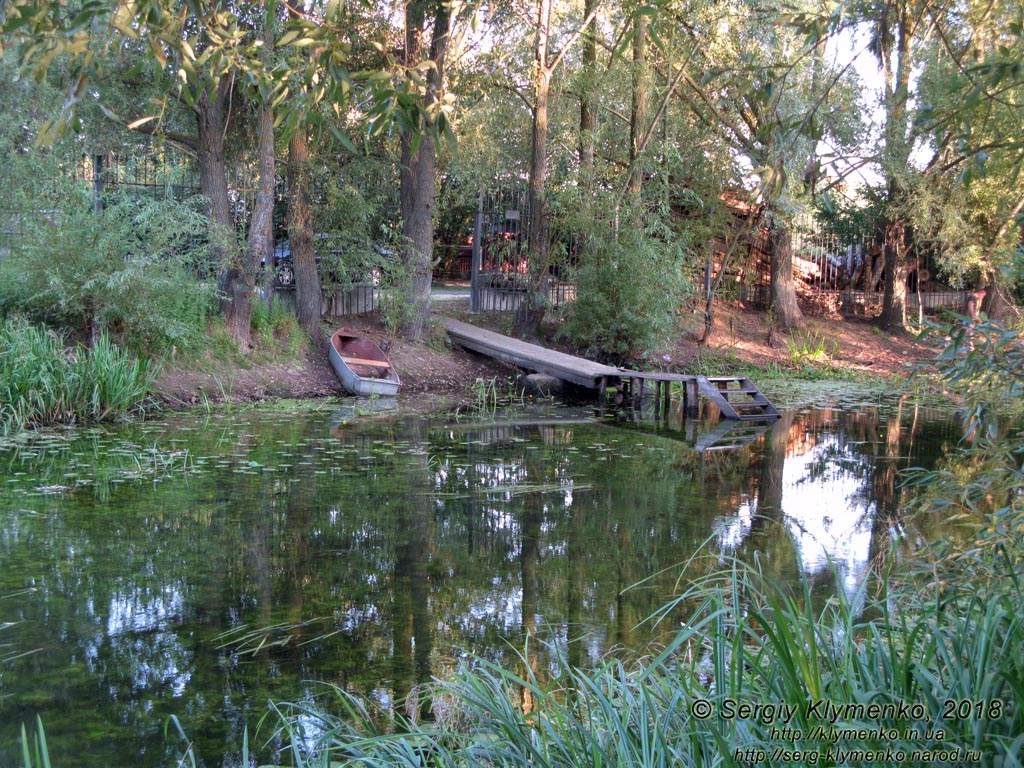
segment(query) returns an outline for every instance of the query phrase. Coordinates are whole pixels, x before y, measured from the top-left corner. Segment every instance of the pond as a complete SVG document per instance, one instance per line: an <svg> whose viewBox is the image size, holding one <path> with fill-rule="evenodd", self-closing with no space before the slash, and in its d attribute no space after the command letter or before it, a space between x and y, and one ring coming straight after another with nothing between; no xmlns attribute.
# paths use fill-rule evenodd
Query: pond
<svg viewBox="0 0 1024 768"><path fill-rule="evenodd" d="M585 666L608 654L637 654L672 628L644 621L690 580L737 557L789 580L804 572L817 592L856 595L872 560L895 537L918 536L898 516L900 467L932 464L960 434L950 412L879 394L786 411L771 429L740 437L711 434L707 423L634 421L563 406L526 407L484 415L410 415L358 417L322 406L169 416L165 421L42 437L0 450L0 765L20 765L19 729L41 717L55 766L173 766L185 743L164 730L169 715L176 715L205 765L239 765L243 729L254 728L270 701L320 696L324 680L393 706L418 682L447 675L469 654L513 665L527 630L560 648L568 662ZM695 450L717 440L714 447L748 443L733 450Z"/></svg>

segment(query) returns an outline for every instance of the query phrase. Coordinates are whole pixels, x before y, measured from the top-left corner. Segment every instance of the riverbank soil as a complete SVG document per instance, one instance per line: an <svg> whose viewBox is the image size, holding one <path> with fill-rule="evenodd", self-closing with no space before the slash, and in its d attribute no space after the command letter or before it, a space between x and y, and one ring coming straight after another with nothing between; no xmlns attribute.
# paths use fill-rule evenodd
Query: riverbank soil
<svg viewBox="0 0 1024 768"><path fill-rule="evenodd" d="M716 305L713 329L707 345L698 344L699 332L694 331L668 352L683 372L698 372L682 368L698 363L702 357L710 355L720 360L736 359L745 364L761 367L799 368L806 365L830 368L841 374L847 373L854 379L869 373L884 376L909 375L912 368L935 359L936 349L926 344L917 344L912 333L891 333L880 329L870 317L805 317L802 327L787 333L771 330L765 312L745 309L738 305Z"/></svg>
<svg viewBox="0 0 1024 768"><path fill-rule="evenodd" d="M328 340L325 329L324 337L298 357L280 362L258 362L262 359L273 360L273 349L260 349L249 362L205 361L200 369L165 364L157 380L155 397L163 406L180 407L219 402L254 402L274 398L316 398L345 396L328 358ZM346 327L371 338L385 348L402 381L401 397L418 396L456 397L465 395L475 380L514 376L518 371L512 367L447 345L443 333L433 333L430 344L412 344L391 336L376 314L325 319L324 328Z"/></svg>
<svg viewBox="0 0 1024 768"><path fill-rule="evenodd" d="M934 358L934 350L915 344L913 335L884 333L869 321L857 319L809 318L802 328L788 334L771 332L764 312L746 310L739 306L720 305L716 310L716 324L708 343L699 345L696 331L684 334L656 356L651 367L685 373L705 373L709 365L717 369L731 365L795 369L809 364L830 367L833 376L849 373L850 377L907 375L914 365ZM157 382L157 399L166 406L180 407L220 401L249 402L275 398L315 398L345 395L328 361L326 336L298 358L282 362L213 362L197 370L165 364ZM391 336L375 314L325 319L325 329L344 326L365 334L385 347L403 382L401 396L456 398L466 395L476 380L513 377L520 371L512 367L449 345L439 324L431 330L430 343L412 344ZM504 333L509 331L510 318L494 314L468 315L457 305L441 303L438 310ZM273 350L263 350L254 359L273 360Z"/></svg>

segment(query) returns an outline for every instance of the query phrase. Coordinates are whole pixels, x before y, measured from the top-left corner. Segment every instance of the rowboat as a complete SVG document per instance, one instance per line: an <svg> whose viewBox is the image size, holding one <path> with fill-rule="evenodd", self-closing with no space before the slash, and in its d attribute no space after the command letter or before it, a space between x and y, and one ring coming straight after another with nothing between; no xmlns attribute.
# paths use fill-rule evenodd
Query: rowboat
<svg viewBox="0 0 1024 768"><path fill-rule="evenodd" d="M372 396L395 397L401 382L399 376L385 354L377 344L368 338L343 328L335 332L331 338L329 351L331 364L345 389L349 392L358 396Z"/></svg>

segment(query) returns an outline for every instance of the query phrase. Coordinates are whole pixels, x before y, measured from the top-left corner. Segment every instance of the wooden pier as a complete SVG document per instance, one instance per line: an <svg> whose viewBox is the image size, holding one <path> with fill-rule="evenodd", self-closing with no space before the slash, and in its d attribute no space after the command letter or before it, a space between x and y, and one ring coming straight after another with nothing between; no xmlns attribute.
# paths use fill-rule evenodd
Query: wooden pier
<svg viewBox="0 0 1024 768"><path fill-rule="evenodd" d="M456 344L471 350L535 372L544 373L586 388L603 390L609 381L618 380L622 374L621 369L601 364L546 348L487 330L447 317L444 322L449 335Z"/></svg>
<svg viewBox="0 0 1024 768"><path fill-rule="evenodd" d="M662 372L642 372L605 365L509 337L447 317L445 323L448 334L456 344L478 353L498 359L524 369L546 374L585 388L598 390L602 400L609 386L617 386L629 399L638 400L646 391L653 395L656 412L667 413L671 398L671 384L680 383L687 415L696 415L700 393L713 401L727 420L773 420L779 418L779 413L748 377L708 377Z"/></svg>

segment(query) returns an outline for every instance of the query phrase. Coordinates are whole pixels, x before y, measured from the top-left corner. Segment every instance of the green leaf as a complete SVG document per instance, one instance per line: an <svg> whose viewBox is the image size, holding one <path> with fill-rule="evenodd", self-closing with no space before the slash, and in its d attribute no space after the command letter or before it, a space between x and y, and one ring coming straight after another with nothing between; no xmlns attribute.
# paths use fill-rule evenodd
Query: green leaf
<svg viewBox="0 0 1024 768"><path fill-rule="evenodd" d="M285 47L289 45L301 35L302 31L297 29L293 29L284 33L277 41L277 45L280 47Z"/></svg>
<svg viewBox="0 0 1024 768"><path fill-rule="evenodd" d="M359 154L358 150L346 134L332 121L327 124L329 129L329 130L334 138L347 150L354 154Z"/></svg>

